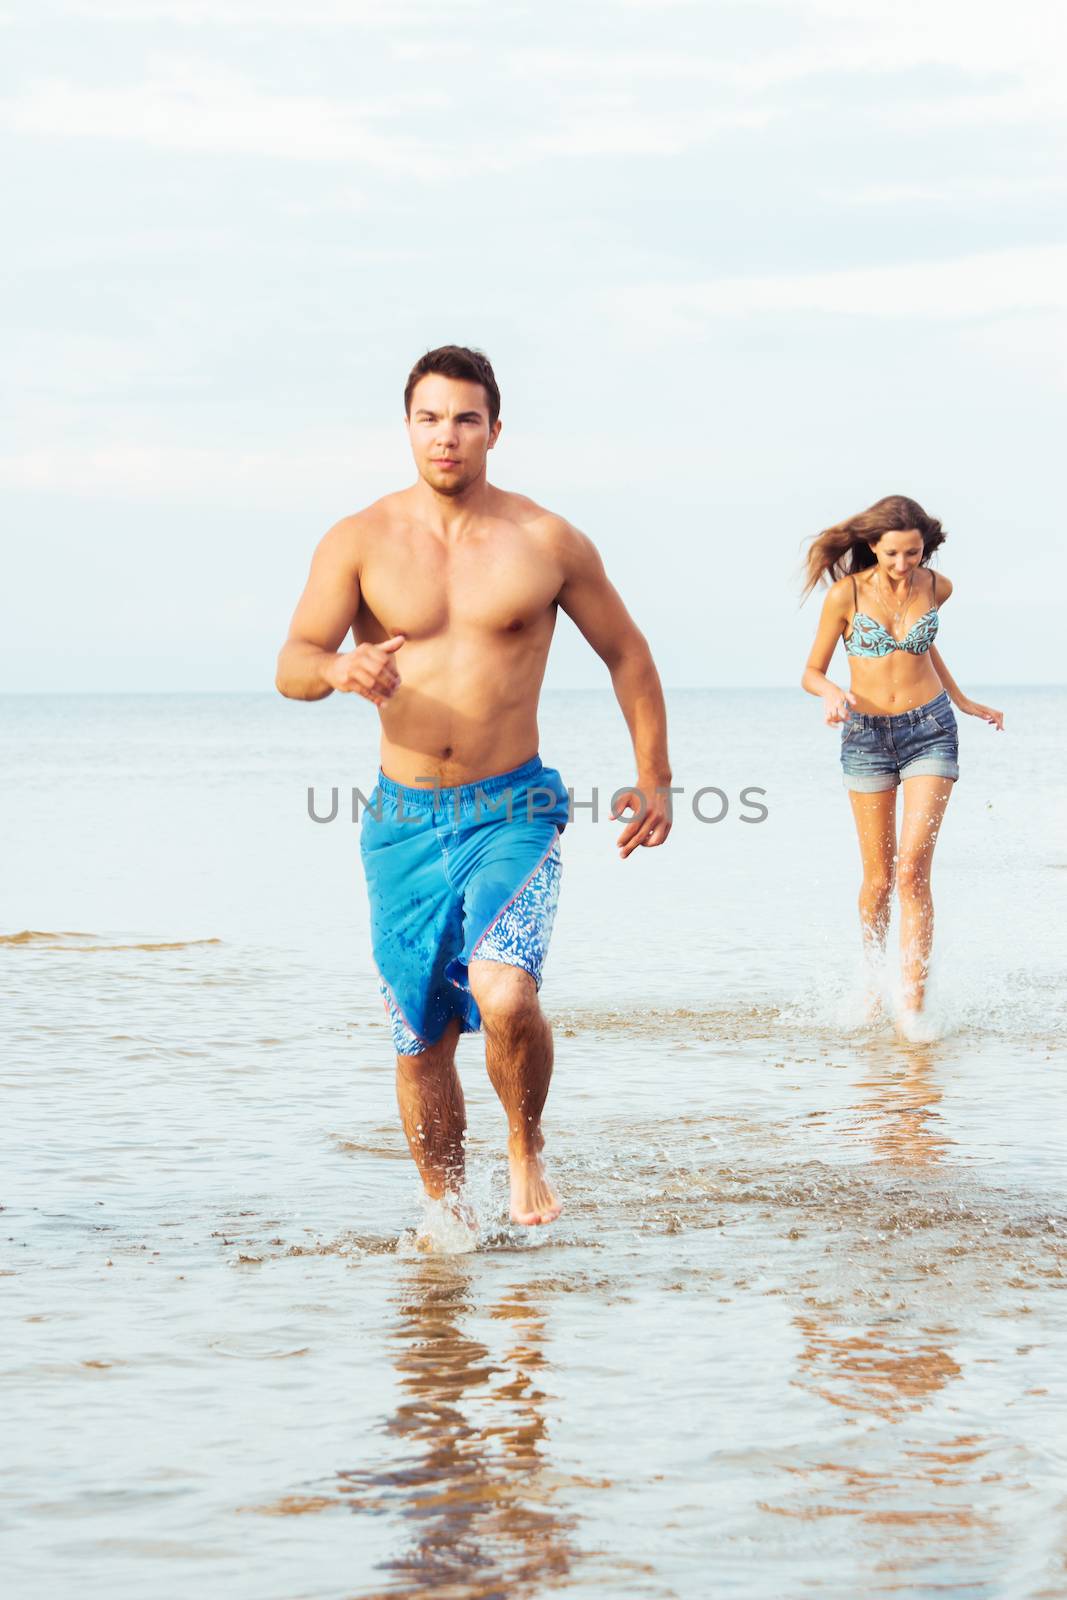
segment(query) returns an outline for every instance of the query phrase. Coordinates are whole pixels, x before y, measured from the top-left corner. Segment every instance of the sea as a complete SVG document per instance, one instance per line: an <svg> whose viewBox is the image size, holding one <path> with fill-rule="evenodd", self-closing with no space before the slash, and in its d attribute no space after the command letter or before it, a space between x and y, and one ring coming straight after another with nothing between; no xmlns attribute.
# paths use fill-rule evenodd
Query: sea
<svg viewBox="0 0 1067 1600"><path fill-rule="evenodd" d="M555 1225L527 1231L508 1222L504 1124L477 1035L460 1041L475 1230L452 1229L424 1203L396 1114L392 1048L372 964L355 807L377 778L377 715L356 696L299 704L270 693L10 695L0 698L0 1297L3 1306L0 1570L9 1600L76 1594L83 1600L377 1600L512 1600L551 1595L648 1600L1067 1597L1067 1319L1066 689L986 686L974 692L1006 712L1003 733L961 714L961 770L934 856L935 944L925 1042L903 1041L893 1027L897 923L891 928L884 1018L866 1021L857 904L861 862L832 730L799 688L670 691L675 827L666 845L619 859L610 798L635 780L627 728L609 689L545 694L539 748L579 802L563 839L563 890L540 998L555 1031L555 1072L545 1118L546 1159L565 1206Z"/></svg>

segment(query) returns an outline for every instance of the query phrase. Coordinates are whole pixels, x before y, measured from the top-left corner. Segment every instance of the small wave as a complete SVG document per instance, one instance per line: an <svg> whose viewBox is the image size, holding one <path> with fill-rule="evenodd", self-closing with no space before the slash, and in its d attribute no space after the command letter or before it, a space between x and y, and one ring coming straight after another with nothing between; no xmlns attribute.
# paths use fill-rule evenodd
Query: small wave
<svg viewBox="0 0 1067 1600"><path fill-rule="evenodd" d="M355 1139L335 1132L327 1136L334 1150L343 1155L371 1156L379 1159L398 1160L406 1163L409 1159L408 1152L393 1135L393 1130L389 1130L389 1134L377 1140Z"/></svg>
<svg viewBox="0 0 1067 1600"><path fill-rule="evenodd" d="M173 941L107 942L105 936L86 932L23 930L18 933L0 936L0 946L33 946L39 949L52 949L81 952L138 951L163 951L222 944L222 940L216 937ZM70 941L84 941L77 944Z"/></svg>
<svg viewBox="0 0 1067 1600"><path fill-rule="evenodd" d="M303 1356L309 1353L310 1346L287 1348L262 1348L249 1341L225 1343L216 1339L208 1344L217 1355L228 1358L244 1360L280 1360Z"/></svg>

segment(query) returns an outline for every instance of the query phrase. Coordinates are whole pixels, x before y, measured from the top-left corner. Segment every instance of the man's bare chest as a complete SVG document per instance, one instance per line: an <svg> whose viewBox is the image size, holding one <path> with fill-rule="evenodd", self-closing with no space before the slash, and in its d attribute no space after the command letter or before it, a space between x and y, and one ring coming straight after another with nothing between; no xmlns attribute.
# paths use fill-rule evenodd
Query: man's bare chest
<svg viewBox="0 0 1067 1600"><path fill-rule="evenodd" d="M360 580L363 602L388 634L403 632L411 639L431 637L453 629L486 633L514 633L532 628L540 621L551 622L562 576L556 563L530 542L514 541L487 542L452 550L401 543L376 549L364 564Z"/></svg>

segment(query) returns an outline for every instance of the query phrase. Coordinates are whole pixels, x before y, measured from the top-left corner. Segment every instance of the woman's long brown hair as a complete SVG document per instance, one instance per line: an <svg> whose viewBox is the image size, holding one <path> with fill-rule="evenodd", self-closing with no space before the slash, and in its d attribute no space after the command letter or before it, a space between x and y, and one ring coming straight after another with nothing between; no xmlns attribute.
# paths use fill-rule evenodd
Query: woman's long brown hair
<svg viewBox="0 0 1067 1600"><path fill-rule="evenodd" d="M824 578L831 583L842 576L855 573L876 564L876 558L872 548L886 532L919 531L923 541L923 554L919 565L926 565L931 555L946 540L940 521L929 516L917 502L905 496L894 495L883 498L864 511L826 529L812 539L806 558L805 580L801 596L802 602Z"/></svg>

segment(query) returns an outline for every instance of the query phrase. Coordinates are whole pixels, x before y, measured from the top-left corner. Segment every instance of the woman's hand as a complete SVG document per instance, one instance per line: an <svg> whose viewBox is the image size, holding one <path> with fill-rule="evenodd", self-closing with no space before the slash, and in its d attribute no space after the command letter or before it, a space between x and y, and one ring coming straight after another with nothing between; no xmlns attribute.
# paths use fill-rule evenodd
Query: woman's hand
<svg viewBox="0 0 1067 1600"><path fill-rule="evenodd" d="M851 690L843 690L831 684L821 697L824 707L824 720L829 725L835 725L849 720L850 708L856 706L856 697Z"/></svg>
<svg viewBox="0 0 1067 1600"><path fill-rule="evenodd" d="M977 716L998 730L1003 732L1004 724L1004 713L969 699L964 698L959 703L959 709L966 714Z"/></svg>

